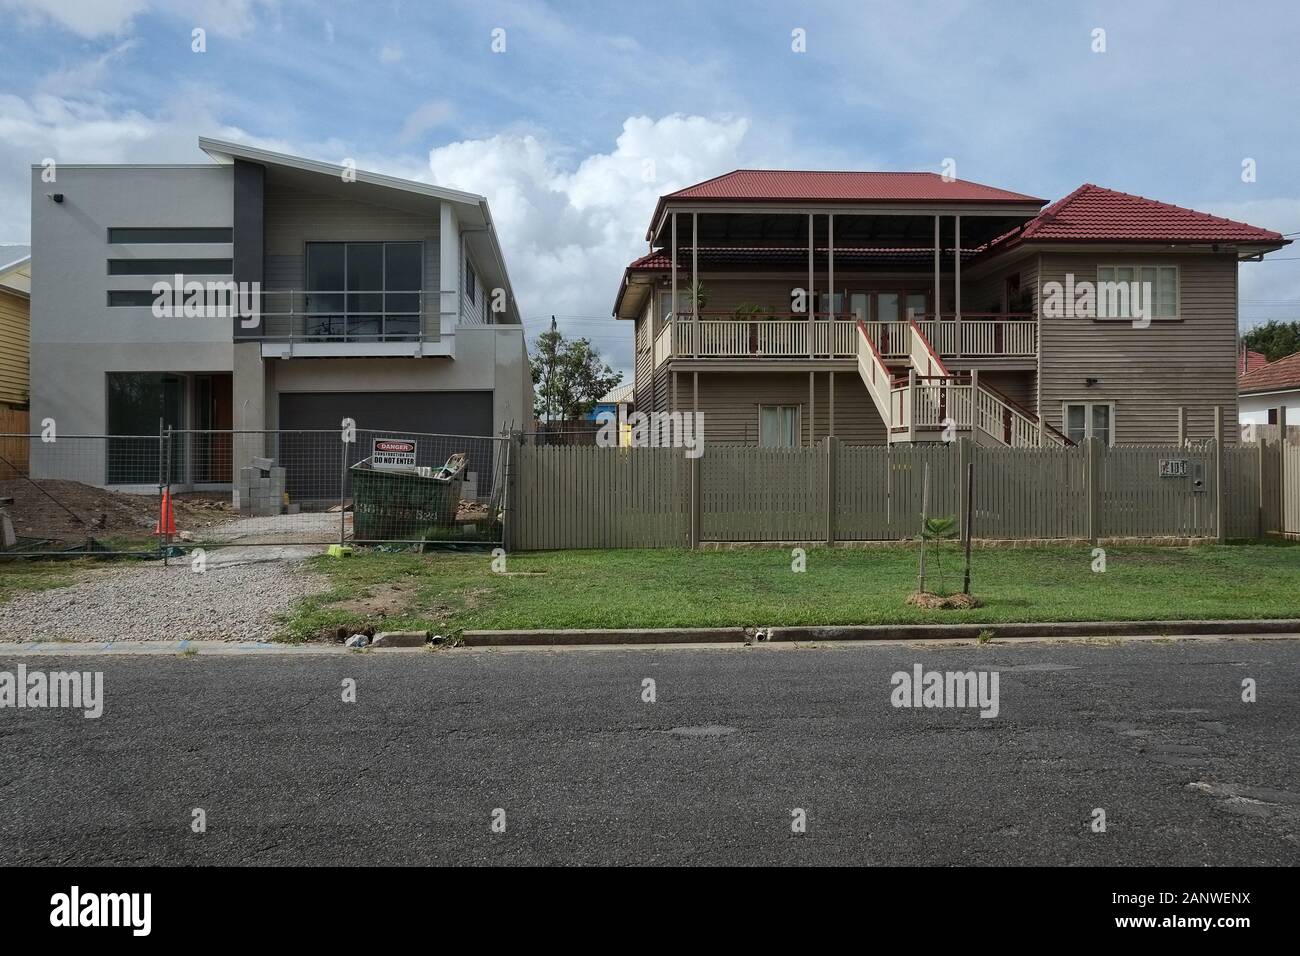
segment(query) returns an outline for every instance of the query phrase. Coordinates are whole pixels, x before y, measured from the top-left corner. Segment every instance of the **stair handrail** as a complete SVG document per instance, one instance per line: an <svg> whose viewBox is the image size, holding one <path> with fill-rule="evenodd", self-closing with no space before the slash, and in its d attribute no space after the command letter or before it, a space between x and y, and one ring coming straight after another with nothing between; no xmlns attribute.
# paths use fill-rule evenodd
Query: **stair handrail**
<svg viewBox="0 0 1300 956"><path fill-rule="evenodd" d="M980 389L988 391L998 402L1010 410L1012 414L1020 417L1037 429L1041 423L1044 431L1049 432L1062 444L1067 447L1076 446L1074 442L1045 420L1027 409L995 387L981 380L978 384Z"/></svg>
<svg viewBox="0 0 1300 956"><path fill-rule="evenodd" d="M891 398L894 380L877 347L870 335L863 320L857 319L856 324L861 340L865 342L870 352L870 362L866 363L870 369L870 375L864 366L862 350L859 345L858 354L859 371L883 418L887 433L892 426Z"/></svg>
<svg viewBox="0 0 1300 956"><path fill-rule="evenodd" d="M919 341L923 353L929 360L933 368L937 369L940 377L951 377L949 372L936 351L933 348L913 317L909 314L907 321L912 333L912 340L910 345L914 347ZM912 353L913 349L909 347L909 356L918 375L932 376L934 372L929 369L922 370L917 362L917 357Z"/></svg>

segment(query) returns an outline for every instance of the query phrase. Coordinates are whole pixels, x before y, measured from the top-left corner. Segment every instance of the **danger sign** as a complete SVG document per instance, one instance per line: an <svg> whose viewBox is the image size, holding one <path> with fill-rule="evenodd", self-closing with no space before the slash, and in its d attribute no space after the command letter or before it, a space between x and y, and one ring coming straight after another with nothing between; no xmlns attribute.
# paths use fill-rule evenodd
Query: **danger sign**
<svg viewBox="0 0 1300 956"><path fill-rule="evenodd" d="M414 470L416 466L416 442L409 440L387 439L375 439L373 443L371 463L375 469L402 470Z"/></svg>

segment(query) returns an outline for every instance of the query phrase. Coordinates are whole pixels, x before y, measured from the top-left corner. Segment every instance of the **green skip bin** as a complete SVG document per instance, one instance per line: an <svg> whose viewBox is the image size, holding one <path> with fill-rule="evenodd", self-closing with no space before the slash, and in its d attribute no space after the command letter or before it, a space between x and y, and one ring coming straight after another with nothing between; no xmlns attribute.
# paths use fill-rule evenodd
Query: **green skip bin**
<svg viewBox="0 0 1300 956"><path fill-rule="evenodd" d="M353 501L354 541L422 541L442 538L453 527L461 497L466 458L465 454L455 454L439 469L403 470L375 468L370 457L351 466Z"/></svg>

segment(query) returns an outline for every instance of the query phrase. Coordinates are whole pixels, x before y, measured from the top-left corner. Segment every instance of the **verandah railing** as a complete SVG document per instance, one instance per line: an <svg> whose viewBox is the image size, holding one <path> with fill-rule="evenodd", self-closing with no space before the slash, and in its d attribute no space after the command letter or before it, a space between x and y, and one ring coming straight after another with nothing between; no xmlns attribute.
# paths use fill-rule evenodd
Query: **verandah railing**
<svg viewBox="0 0 1300 956"><path fill-rule="evenodd" d="M856 327L861 320L884 358L901 359L908 357L910 345L908 320L870 321L838 317L809 319L804 315L766 313L750 318L731 313L702 311L698 320L690 313L681 312L663 328L656 340L655 364L672 357L729 358L755 357L776 358L856 358ZM915 321L939 355L945 358L1033 358L1037 353L1037 325L1032 316L974 313L961 319L922 317Z"/></svg>

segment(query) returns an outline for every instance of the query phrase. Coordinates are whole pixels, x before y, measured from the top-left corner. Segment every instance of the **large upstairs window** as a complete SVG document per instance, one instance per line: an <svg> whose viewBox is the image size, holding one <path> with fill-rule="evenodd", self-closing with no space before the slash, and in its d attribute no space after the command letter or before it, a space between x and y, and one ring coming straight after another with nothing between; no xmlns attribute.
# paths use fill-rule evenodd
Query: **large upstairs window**
<svg viewBox="0 0 1300 956"><path fill-rule="evenodd" d="M423 243L417 241L388 242L308 242L306 265L307 290L303 334L309 337L350 341L412 340L420 336Z"/></svg>

